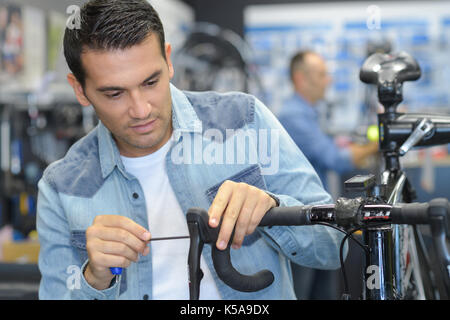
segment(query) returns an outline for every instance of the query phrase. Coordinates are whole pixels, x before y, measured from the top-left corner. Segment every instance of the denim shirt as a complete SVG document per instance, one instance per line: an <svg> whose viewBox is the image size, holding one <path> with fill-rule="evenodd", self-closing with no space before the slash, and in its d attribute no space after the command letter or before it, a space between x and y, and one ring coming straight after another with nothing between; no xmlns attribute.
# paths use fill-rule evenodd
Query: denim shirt
<svg viewBox="0 0 450 320"><path fill-rule="evenodd" d="M241 93L222 94L211 92L197 93L180 91L171 84L173 136L173 144L166 157L166 168L170 183L184 213L191 207L201 207L208 209L220 185L226 180L246 183L264 190L279 200L281 206L288 206L331 202L331 197L325 192L315 171L272 113L255 97ZM148 229L146 206L143 191L137 179L124 169L117 146L109 130L100 122L97 127L71 147L64 158L53 163L46 169L39 185L37 227L41 248L39 258L39 268L42 275L39 292L40 299L152 299L152 255L141 256L138 262L123 270L120 285L113 281L110 287L104 290L97 290L87 283L82 273L88 261L85 232L97 215L118 214L128 217ZM289 227L282 226L258 227L254 233L246 237L242 247L231 251L232 264L243 274L252 274L263 269L268 269L274 273L275 280L269 287L254 293L239 292L227 286L218 278L212 263L210 245L204 245L203 254L223 299L295 299L292 283L289 260L305 266L326 269L337 269L339 265L339 247L342 235L335 230L323 225Z"/></svg>
<svg viewBox="0 0 450 320"><path fill-rule="evenodd" d="M283 107L278 115L278 119L313 166L318 174L322 182L326 185L326 171L331 170L341 173L350 171L354 168L349 150L344 148L339 148L332 139L323 132L320 127L317 110L306 101L299 95L299 94L295 93L283 102Z"/></svg>

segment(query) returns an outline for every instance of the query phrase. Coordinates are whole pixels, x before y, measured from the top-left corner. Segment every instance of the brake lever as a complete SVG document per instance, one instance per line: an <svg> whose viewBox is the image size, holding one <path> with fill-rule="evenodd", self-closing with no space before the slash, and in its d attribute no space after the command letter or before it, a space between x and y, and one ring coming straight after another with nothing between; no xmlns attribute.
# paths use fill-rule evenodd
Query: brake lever
<svg viewBox="0 0 450 320"><path fill-rule="evenodd" d="M262 290L272 284L274 280L273 274L268 270L262 270L252 275L245 275L238 272L233 266L230 257L230 241L225 250L220 250L214 245L217 241L221 223L215 228L209 227L208 223L209 217L206 211L200 208L190 208L186 215L190 237L190 245L188 261L189 275L190 299L195 300L199 299L200 283L203 273L200 267L200 260L204 244L211 244L211 253L214 266L218 276L223 282L233 289L244 292L250 292Z"/></svg>
<svg viewBox="0 0 450 320"><path fill-rule="evenodd" d="M186 215L190 239L190 245L188 258L189 282L190 300L198 300L200 292L200 283L203 277L203 272L200 267L200 260L203 248L205 243L210 243L218 238L218 229L213 229L208 227L208 215L206 211L200 208L190 208Z"/></svg>

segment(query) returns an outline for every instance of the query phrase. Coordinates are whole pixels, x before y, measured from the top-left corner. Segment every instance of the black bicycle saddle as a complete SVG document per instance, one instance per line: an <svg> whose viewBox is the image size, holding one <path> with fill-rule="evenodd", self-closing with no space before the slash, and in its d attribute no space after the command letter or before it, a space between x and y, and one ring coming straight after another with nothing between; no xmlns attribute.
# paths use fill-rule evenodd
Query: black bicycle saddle
<svg viewBox="0 0 450 320"><path fill-rule="evenodd" d="M413 81L419 79L421 75L420 67L416 60L409 54L403 51L396 54L392 54L374 53L366 59L360 71L360 80L365 83L370 84L374 84L380 86L386 85L394 83L400 84L406 81Z"/></svg>

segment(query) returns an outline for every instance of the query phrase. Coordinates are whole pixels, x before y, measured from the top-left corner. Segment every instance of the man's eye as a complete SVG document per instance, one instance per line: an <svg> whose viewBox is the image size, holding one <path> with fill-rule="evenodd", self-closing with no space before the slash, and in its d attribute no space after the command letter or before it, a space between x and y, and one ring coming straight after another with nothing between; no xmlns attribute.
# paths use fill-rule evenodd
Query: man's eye
<svg viewBox="0 0 450 320"><path fill-rule="evenodd" d="M152 86L157 85L155 84L159 81L157 80L150 80L152 81L147 81L145 84L145 86Z"/></svg>
<svg viewBox="0 0 450 320"><path fill-rule="evenodd" d="M120 92L116 92L114 93L105 95L109 98L114 99L120 97L122 93Z"/></svg>

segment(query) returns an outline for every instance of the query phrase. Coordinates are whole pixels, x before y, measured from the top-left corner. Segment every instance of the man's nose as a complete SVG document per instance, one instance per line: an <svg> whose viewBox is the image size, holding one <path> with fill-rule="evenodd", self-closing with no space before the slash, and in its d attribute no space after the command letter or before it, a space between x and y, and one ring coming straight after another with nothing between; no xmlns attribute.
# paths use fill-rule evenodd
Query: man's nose
<svg viewBox="0 0 450 320"><path fill-rule="evenodd" d="M131 117L137 119L144 119L148 118L151 112L152 108L151 104L141 92L137 91L138 92L133 92L131 95L131 104L129 110L129 112Z"/></svg>

